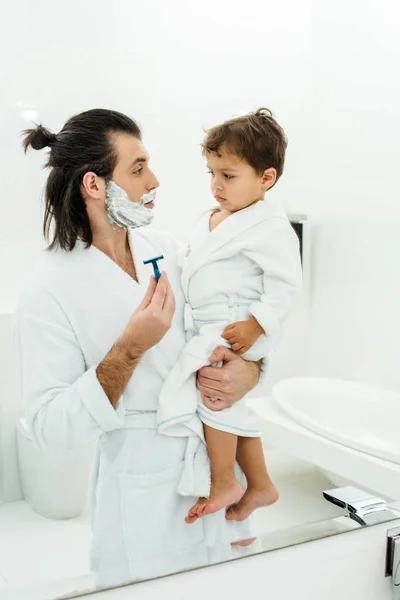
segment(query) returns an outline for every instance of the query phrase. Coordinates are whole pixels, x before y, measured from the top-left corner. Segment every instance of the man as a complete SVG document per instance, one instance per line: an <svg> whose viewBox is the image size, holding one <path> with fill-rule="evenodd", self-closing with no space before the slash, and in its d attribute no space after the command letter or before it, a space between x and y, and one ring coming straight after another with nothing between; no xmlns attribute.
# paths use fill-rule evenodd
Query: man
<svg viewBox="0 0 400 600"><path fill-rule="evenodd" d="M183 315L185 301L180 285L180 273L175 256L181 245L167 233L141 227L152 220L157 179L149 167L149 158L136 123L118 112L98 109L72 116L56 136L41 126L26 132L24 146L36 149L51 147L47 164L51 169L46 185L45 236L54 225L51 243L27 282L18 307L18 326L23 392L31 434L39 447L68 456L92 441L98 441L92 486L92 566L101 585L116 585L131 579L153 577L231 557L231 543L247 544L254 532L249 523L227 522L222 512L189 525L183 520L208 474L208 466L191 453L187 438L177 438L160 435L155 427L159 391L185 343ZM245 361L226 348L218 347L209 362L225 361L222 368L205 367L199 371L198 386L206 406L213 407L212 397L220 398L219 408L233 404L258 382L259 366ZM149 267L144 261L163 255L161 280L149 279Z"/></svg>

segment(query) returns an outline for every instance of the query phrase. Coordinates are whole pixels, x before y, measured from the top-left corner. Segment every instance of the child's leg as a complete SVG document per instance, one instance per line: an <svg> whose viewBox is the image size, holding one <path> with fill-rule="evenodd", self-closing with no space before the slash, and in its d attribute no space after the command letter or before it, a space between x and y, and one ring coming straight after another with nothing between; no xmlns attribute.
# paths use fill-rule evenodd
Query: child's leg
<svg viewBox="0 0 400 600"><path fill-rule="evenodd" d="M238 439L236 435L217 430L205 425L204 428L211 468L211 488L209 498L200 498L196 504L189 511L188 516L185 520L189 523L193 522L196 518L219 511L227 506L237 502L243 496L243 490L235 475L235 460L236 456Z"/></svg>
<svg viewBox="0 0 400 600"><path fill-rule="evenodd" d="M247 489L244 495L236 505L229 508L226 515L227 519L240 521L245 519L256 509L261 507L270 505L277 501L279 497L279 493L269 476L266 465L262 445L261 438L238 437L237 460L246 477L247 483Z"/></svg>

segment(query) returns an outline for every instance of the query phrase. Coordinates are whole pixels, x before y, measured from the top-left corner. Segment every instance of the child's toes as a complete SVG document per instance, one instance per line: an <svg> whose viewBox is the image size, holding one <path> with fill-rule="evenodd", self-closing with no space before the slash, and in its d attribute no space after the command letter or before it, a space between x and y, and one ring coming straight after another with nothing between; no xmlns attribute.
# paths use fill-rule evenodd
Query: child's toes
<svg viewBox="0 0 400 600"><path fill-rule="evenodd" d="M185 516L185 521L187 524L191 524L195 522L198 518L197 516L187 516L186 518Z"/></svg>
<svg viewBox="0 0 400 600"><path fill-rule="evenodd" d="M197 514L198 516L202 516L205 514L206 514L207 507L208 505L204 503L205 504L201 503L203 504L199 504L197 510Z"/></svg>

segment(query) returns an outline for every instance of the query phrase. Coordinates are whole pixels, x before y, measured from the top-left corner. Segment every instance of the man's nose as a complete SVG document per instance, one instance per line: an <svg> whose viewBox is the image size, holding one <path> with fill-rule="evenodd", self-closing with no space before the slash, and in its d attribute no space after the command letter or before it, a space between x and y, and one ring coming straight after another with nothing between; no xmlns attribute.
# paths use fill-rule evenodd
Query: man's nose
<svg viewBox="0 0 400 600"><path fill-rule="evenodd" d="M150 190L158 188L160 184L157 178L153 172L152 173L151 171L150 176L147 186L147 188L150 192Z"/></svg>

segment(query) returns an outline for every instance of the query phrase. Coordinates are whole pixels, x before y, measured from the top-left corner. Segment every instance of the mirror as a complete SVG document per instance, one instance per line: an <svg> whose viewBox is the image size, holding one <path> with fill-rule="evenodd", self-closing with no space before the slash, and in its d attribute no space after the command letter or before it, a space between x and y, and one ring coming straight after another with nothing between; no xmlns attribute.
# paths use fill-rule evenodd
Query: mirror
<svg viewBox="0 0 400 600"><path fill-rule="evenodd" d="M286 0L267 9L257 0L241 5L203 1L195 6L182 0L165 3L155 0L139 5L122 0L107 7L91 1L78 4L20 0L0 6L0 20L7 24L1 42L1 128L2 200L0 204L0 271L2 275L0 315L0 596L31 596L38 588L51 597L72 597L93 590L245 556L373 525L399 516L400 450L395 428L400 389L397 343L400 237L400 213L393 194L398 186L397 146L399 91L392 74L398 70L399 40L390 11L371 8L360 16L356 1L329 5ZM44 251L42 195L49 170L41 170L49 149L23 154L20 132L38 121L57 134L70 117L97 107L113 109L138 121L152 170L160 182L150 228L168 233L187 247L197 220L215 205L201 145L208 128L263 106L270 108L289 138L283 177L265 196L285 209L302 251L303 292L285 321L283 337L271 356L268 375L262 386L250 393L247 402L256 415L269 474L281 497L254 511L256 523L237 521L237 535L229 537L222 510L187 524L182 518L198 498L177 493L187 449L181 438L155 433L154 373L164 381L174 365L177 346L167 333L158 351L140 360L122 394L141 399L134 409L124 402L108 404L95 367L106 357L143 296L153 266L142 262L154 258L160 246L140 247L140 232L132 237L133 260L140 286L124 271L97 247L84 252L67 279L67 262L48 267L40 288L43 296L26 295L25 287ZM175 247L168 237L160 267L166 269L176 290L180 286L171 261ZM28 319L22 336L18 333L17 308L21 296ZM44 364L53 383L40 391ZM231 540L254 538L252 545L231 547ZM27 414L27 395L40 403ZM177 538L188 540L183 559ZM57 351L72 352L60 363ZM182 328L183 303L176 307ZM217 225L214 236L232 220ZM84 329L96 334L85 339ZM166 497L175 501L166 508Z"/></svg>

